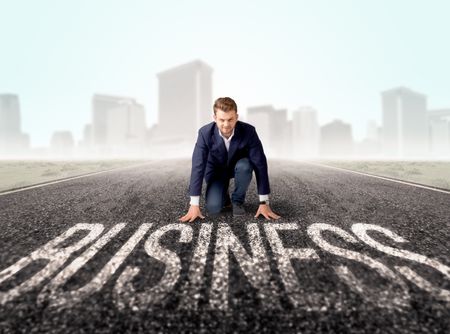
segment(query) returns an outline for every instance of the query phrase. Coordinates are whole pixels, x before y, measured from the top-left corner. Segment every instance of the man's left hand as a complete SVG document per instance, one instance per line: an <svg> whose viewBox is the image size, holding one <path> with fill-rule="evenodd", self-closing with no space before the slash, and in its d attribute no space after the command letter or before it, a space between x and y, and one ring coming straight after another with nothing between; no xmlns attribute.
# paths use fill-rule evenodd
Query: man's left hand
<svg viewBox="0 0 450 334"><path fill-rule="evenodd" d="M270 218L277 219L281 218L280 216L273 212L268 204L260 204L256 214L255 217L256 218L260 215L262 215L268 220L272 219Z"/></svg>

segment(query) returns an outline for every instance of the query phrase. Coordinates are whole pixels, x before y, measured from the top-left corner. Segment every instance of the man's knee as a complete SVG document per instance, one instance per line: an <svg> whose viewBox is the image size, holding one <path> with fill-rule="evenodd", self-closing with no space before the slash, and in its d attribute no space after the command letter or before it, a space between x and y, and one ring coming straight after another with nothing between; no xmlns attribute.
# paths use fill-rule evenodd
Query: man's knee
<svg viewBox="0 0 450 334"><path fill-rule="evenodd" d="M206 201L206 209L209 214L217 214L221 212L222 208L222 203L218 201Z"/></svg>
<svg viewBox="0 0 450 334"><path fill-rule="evenodd" d="M248 173L252 173L253 169L253 168L248 158L241 158L236 164L235 168L235 172Z"/></svg>

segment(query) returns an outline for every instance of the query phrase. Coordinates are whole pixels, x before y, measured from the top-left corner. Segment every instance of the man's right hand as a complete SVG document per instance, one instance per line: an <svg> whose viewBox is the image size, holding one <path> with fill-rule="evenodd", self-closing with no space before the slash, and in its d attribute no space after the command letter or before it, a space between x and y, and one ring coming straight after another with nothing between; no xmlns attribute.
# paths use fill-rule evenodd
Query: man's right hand
<svg viewBox="0 0 450 334"><path fill-rule="evenodd" d="M179 221L184 222L193 222L196 218L200 217L202 219L206 218L202 215L202 214L198 205L190 205L190 207L188 213L179 219Z"/></svg>

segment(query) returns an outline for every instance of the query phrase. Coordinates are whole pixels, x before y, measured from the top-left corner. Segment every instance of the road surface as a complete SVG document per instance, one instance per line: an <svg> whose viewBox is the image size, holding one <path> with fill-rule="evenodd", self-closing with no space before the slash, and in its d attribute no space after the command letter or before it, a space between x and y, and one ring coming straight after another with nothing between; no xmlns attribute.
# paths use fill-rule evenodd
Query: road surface
<svg viewBox="0 0 450 334"><path fill-rule="evenodd" d="M172 160L107 172L0 196L0 332L105 332L240 332L371 333L450 332L450 194L310 164L284 161L270 161L271 207L283 217L276 222L254 218L258 201L254 179L246 198L247 216L235 218L228 212L193 223L179 223L177 219L188 209L189 160Z"/></svg>

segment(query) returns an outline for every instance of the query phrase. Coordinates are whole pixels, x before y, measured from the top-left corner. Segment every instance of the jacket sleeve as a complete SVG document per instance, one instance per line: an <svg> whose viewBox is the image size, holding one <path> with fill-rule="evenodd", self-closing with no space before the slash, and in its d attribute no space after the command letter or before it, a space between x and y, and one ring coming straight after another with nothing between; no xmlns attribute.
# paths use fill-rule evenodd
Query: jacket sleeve
<svg viewBox="0 0 450 334"><path fill-rule="evenodd" d="M201 131L199 131L197 141L195 145L192 157L192 165L190 182L189 191L189 196L200 196L201 194L202 185L206 166L209 150Z"/></svg>
<svg viewBox="0 0 450 334"><path fill-rule="evenodd" d="M257 134L255 129L253 127L251 137L249 143L249 159L252 164L254 168L256 178L258 194L270 194L270 187L268 173L268 168L266 156L265 156L262 144Z"/></svg>

